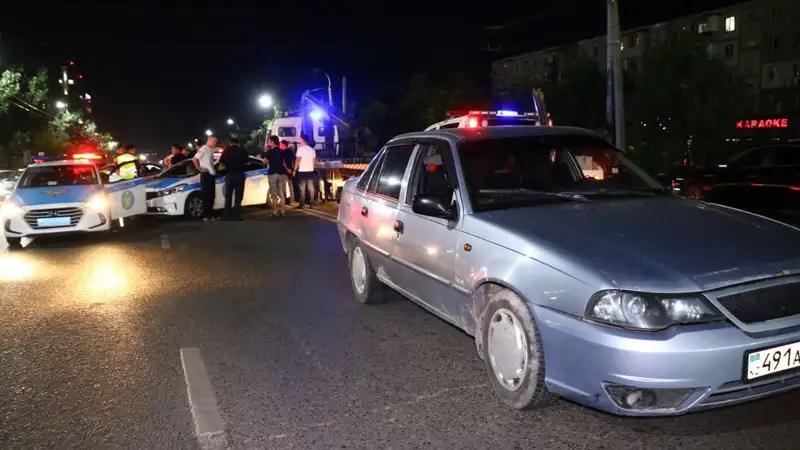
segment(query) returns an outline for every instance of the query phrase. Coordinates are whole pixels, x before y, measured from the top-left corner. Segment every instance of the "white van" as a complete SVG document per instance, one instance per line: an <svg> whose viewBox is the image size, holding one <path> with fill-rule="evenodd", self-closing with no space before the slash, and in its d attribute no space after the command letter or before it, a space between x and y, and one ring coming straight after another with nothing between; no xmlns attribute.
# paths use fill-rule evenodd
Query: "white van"
<svg viewBox="0 0 800 450"><path fill-rule="evenodd" d="M299 140L300 135L304 133L302 116L293 116L291 117L285 117L274 119L271 123L269 129L269 135L273 135L277 136L281 139L296 144ZM313 139L315 143L315 149L319 150L323 149L325 141L324 122L317 120L312 120L314 130L313 135ZM338 127L334 126L334 145L338 146L339 142L339 138ZM306 131L305 134L312 135Z"/></svg>

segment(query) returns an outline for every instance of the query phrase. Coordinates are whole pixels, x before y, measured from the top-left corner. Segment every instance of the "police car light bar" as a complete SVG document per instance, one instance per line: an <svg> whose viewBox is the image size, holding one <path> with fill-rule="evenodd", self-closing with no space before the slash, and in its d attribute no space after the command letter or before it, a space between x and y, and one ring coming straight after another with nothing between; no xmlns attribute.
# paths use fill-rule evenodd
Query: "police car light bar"
<svg viewBox="0 0 800 450"><path fill-rule="evenodd" d="M104 158L100 155L91 153L83 153L79 154L74 154L71 159L82 160L96 159L100 159Z"/></svg>
<svg viewBox="0 0 800 450"><path fill-rule="evenodd" d="M481 110L451 110L446 112L446 117L455 117L471 115L484 116L516 117L538 117L536 113L532 112L525 112L521 113L513 110L499 110L495 111Z"/></svg>

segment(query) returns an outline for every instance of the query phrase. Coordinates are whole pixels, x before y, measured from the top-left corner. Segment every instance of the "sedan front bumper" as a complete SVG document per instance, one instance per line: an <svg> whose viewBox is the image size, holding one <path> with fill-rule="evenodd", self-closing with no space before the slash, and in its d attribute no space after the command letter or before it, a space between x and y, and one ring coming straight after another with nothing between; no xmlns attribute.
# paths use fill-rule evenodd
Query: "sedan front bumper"
<svg viewBox="0 0 800 450"><path fill-rule="evenodd" d="M107 210L103 212L97 212L85 207L81 204L63 203L61 204L39 205L24 208L20 213L13 216L0 218L2 222L5 237L16 238L83 232L92 232L105 231L110 228L109 214ZM63 220L62 224L44 225L42 220L54 220Z"/></svg>
<svg viewBox="0 0 800 450"><path fill-rule="evenodd" d="M589 322L535 305L533 311L539 327L545 355L547 387L553 392L585 405L616 414L637 416L674 415L749 401L800 387L800 373L788 371L775 377L744 382L745 353L751 351L800 341L800 331L759 338L753 338L728 322L685 326L675 326L660 332L648 333L630 331ZM625 396L641 390L657 399L650 407L630 408L625 401Z"/></svg>

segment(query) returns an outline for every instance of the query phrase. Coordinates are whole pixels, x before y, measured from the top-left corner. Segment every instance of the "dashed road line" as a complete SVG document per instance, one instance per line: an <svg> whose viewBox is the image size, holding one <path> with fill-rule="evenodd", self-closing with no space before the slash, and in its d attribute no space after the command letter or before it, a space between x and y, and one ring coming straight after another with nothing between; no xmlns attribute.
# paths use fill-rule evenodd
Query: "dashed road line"
<svg viewBox="0 0 800 450"><path fill-rule="evenodd" d="M170 249L171 247L170 240L169 242L169 237L167 234L163 234L162 236L161 234L161 245L163 249Z"/></svg>
<svg viewBox="0 0 800 450"><path fill-rule="evenodd" d="M201 450L231 450L223 421L218 408L213 387L206 371L199 348L181 348L180 354L188 395L189 403L195 426L195 433Z"/></svg>

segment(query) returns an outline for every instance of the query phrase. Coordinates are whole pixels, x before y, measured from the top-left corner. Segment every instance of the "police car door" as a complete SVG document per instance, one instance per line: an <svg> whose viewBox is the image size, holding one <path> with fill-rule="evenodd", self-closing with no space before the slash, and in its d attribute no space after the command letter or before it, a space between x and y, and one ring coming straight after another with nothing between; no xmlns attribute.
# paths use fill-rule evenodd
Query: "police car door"
<svg viewBox="0 0 800 450"><path fill-rule="evenodd" d="M244 196L242 204L247 205L264 204L267 198L268 188L267 170L262 162L256 159L252 158L245 164L245 181Z"/></svg>
<svg viewBox="0 0 800 450"><path fill-rule="evenodd" d="M123 180L105 184L105 190L109 200L110 208L111 220L115 220L145 213L147 209L146 200L145 180L141 178L135 178L131 180ZM135 164L135 160L122 165Z"/></svg>

